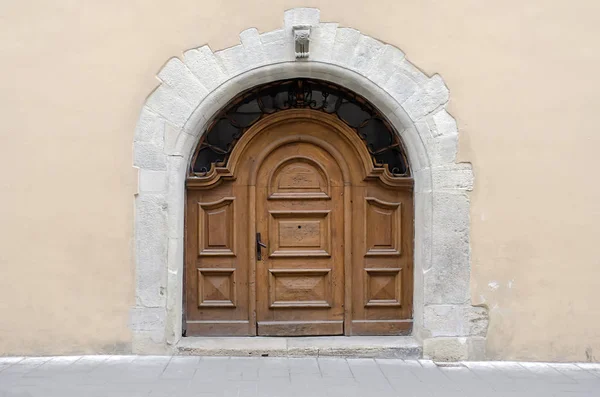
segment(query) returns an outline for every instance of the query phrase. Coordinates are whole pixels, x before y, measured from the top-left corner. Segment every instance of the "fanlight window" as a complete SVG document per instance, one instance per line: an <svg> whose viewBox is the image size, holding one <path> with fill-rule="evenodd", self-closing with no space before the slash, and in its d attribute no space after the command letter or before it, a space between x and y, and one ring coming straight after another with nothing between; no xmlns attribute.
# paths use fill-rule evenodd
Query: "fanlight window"
<svg viewBox="0 0 600 397"><path fill-rule="evenodd" d="M324 81L309 79L292 79L279 81L256 87L245 92L229 103L210 124L200 141L191 163L190 177L199 177L207 174L213 164L218 167L225 166L234 147L243 134L259 120L268 115L281 111L295 108L310 109L334 115L354 130L366 145L375 167L386 167L393 176L408 176L410 172L403 147L399 137L389 122L366 100L360 96L337 85Z"/></svg>

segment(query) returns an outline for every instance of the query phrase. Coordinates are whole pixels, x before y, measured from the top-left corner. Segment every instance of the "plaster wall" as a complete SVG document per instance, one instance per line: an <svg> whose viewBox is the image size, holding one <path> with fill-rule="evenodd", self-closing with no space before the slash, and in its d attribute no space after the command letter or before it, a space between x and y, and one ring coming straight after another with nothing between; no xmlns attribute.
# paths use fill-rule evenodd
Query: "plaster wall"
<svg viewBox="0 0 600 397"><path fill-rule="evenodd" d="M452 93L448 109L458 122L461 161L472 162L476 183L471 196L471 303L489 306L488 357L499 359L564 360L600 360L600 295L597 278L599 251L600 187L593 183L598 165L594 155L600 143L594 115L600 105L598 94L600 58L595 39L600 33L595 20L600 4L592 0L478 2L474 1L374 1L367 8L359 1L231 1L225 2L157 1L146 4L131 2L15 2L0 0L0 70L2 74L0 148L0 166L4 170L0 185L0 354L26 354L131 351L130 308L134 305L133 244L133 198L138 182L132 164L132 138L142 104L157 83L155 76L166 59L207 43L215 50L238 44L240 31L253 26L264 32L280 28L284 9L301 6L319 7L322 21L334 21L401 48L410 60L427 74L440 73Z"/></svg>

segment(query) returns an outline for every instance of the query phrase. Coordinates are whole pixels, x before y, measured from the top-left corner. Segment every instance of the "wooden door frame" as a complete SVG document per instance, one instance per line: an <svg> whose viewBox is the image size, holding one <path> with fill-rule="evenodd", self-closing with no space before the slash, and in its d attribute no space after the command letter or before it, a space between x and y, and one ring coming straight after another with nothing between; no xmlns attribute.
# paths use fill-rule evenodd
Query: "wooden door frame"
<svg viewBox="0 0 600 397"><path fill-rule="evenodd" d="M326 113L308 109L290 109L266 116L255 124L242 136L232 152L228 163L222 167L213 166L204 178L189 178L186 182L187 189L209 189L225 181L246 179L248 188L248 201L246 209L249 216L247 242L249 248L248 265L248 280L256 280L256 253L254 249L256 228L256 180L260 166L270 153L284 145L299 141L311 143L325 150L334 158L341 170L344 183L344 268L344 335L352 335L352 267L354 263L352 248L352 216L353 210L352 199L352 186L368 179L379 181L382 185L392 188L413 188L414 181L412 177L395 177L385 168L376 168L361 138L344 123L334 116ZM252 147L252 141L263 131L277 124L298 122L303 120L324 124L341 136L362 166L360 170L351 171L346 159L337 148L320 138L303 135L291 135L280 138L260 150L248 170L244 165L247 153ZM249 282L248 290L249 308L249 335L257 335L256 300L256 282Z"/></svg>

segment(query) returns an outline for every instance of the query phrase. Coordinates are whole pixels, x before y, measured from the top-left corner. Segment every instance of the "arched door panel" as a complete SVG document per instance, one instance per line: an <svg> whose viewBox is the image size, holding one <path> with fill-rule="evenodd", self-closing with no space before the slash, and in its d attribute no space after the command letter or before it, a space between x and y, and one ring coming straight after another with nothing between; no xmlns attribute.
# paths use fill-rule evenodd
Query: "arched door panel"
<svg viewBox="0 0 600 397"><path fill-rule="evenodd" d="M257 300L257 334L262 335L343 335L344 306L344 238L343 229L344 215L343 184L341 170L330 153L312 143L291 142L276 149L266 157L258 172L256 188L256 231L261 234L265 248L261 260L257 260L256 270ZM277 134L283 136L290 126L284 126L277 129Z"/></svg>

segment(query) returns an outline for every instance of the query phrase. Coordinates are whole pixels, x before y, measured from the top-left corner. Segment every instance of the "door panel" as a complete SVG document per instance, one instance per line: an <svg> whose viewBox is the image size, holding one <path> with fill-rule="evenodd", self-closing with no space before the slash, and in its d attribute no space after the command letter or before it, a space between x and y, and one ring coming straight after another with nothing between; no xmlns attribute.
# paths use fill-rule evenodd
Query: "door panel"
<svg viewBox="0 0 600 397"><path fill-rule="evenodd" d="M259 335L328 335L343 334L343 186L340 168L329 153L315 145L301 142L295 142L276 149L266 158L258 173L256 192L256 206L257 232L265 236L266 252L262 261L257 261L257 322Z"/></svg>
<svg viewBox="0 0 600 397"><path fill-rule="evenodd" d="M248 270L247 266L248 244L243 237L247 235L248 222L246 212L242 203L246 202L247 189L236 187L229 183L210 190L198 190L188 189L187 194L186 239L186 257L185 296L187 335L253 335L254 330L249 320L248 287Z"/></svg>
<svg viewBox="0 0 600 397"><path fill-rule="evenodd" d="M353 230L360 231L353 234L353 282L354 288L352 322L352 333L358 335L393 335L410 333L412 326L412 282L413 277L412 262L412 191L385 187L375 182L370 182L367 186L354 188L353 201L356 211L364 216L353 218Z"/></svg>

